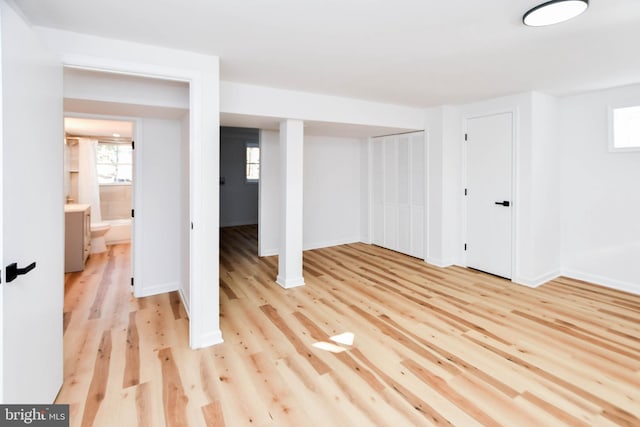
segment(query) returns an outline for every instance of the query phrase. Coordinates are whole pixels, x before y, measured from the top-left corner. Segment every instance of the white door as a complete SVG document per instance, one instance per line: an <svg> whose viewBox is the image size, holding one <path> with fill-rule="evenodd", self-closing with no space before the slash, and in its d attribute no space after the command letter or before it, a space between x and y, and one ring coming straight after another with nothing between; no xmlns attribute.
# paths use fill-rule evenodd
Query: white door
<svg viewBox="0 0 640 427"><path fill-rule="evenodd" d="M0 326L3 331L0 347L0 390L2 403L53 403L63 381L63 344L62 331L64 258L63 173L62 66L41 45L33 32L10 7L0 1L2 119L0 123L2 150L2 277L0 302L2 306ZM7 264L16 263L18 268L23 268L36 262L34 269L8 283Z"/></svg>
<svg viewBox="0 0 640 427"><path fill-rule="evenodd" d="M182 171L181 151L181 123L177 120L169 120L144 118L141 123L144 140L136 140L136 182L135 237L137 255L135 297L141 297L179 290L180 286L184 249L182 245L183 232L189 228L182 214L183 204L180 199L188 187L186 180L189 171Z"/></svg>
<svg viewBox="0 0 640 427"><path fill-rule="evenodd" d="M384 217L384 247L397 251L399 250L399 240L398 219L399 214L398 193L398 168L399 170L397 151L398 142L396 138L392 137L387 137L384 142L384 148L383 152L384 158Z"/></svg>
<svg viewBox="0 0 640 427"><path fill-rule="evenodd" d="M512 167L513 121L512 112L468 119L466 123L467 177L467 213L466 265L469 267L507 278L511 278L512 260Z"/></svg>
<svg viewBox="0 0 640 427"><path fill-rule="evenodd" d="M372 141L370 146L372 151L371 176L372 184L372 243L379 246L384 246L384 157L383 153L384 147L384 138L377 138Z"/></svg>
<svg viewBox="0 0 640 427"><path fill-rule="evenodd" d="M393 250L420 258L424 257L424 164L425 144L424 131L376 138L372 139L372 227L373 243Z"/></svg>

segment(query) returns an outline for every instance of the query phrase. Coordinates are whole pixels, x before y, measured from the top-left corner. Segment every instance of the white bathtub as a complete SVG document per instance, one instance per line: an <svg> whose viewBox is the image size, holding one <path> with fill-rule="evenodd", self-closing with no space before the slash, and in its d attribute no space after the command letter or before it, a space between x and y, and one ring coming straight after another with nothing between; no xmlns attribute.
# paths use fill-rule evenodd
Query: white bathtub
<svg viewBox="0 0 640 427"><path fill-rule="evenodd" d="M110 229L105 235L106 244L108 245L112 244L129 243L131 240L131 219L119 219L115 220L105 220L101 221L111 225Z"/></svg>

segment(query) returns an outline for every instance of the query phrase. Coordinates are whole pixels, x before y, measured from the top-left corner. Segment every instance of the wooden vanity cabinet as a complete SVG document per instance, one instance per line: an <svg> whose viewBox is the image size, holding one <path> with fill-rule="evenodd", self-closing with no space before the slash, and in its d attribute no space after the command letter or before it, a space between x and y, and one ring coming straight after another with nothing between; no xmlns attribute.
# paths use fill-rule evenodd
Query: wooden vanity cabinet
<svg viewBox="0 0 640 427"><path fill-rule="evenodd" d="M83 271L85 263L91 251L91 216L90 205L74 204L67 204L65 207L65 273L72 272Z"/></svg>

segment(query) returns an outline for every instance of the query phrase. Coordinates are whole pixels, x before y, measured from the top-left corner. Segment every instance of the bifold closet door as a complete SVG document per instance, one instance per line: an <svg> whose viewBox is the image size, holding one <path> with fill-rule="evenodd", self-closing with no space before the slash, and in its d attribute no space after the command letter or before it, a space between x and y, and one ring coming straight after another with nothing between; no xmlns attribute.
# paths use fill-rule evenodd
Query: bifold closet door
<svg viewBox="0 0 640 427"><path fill-rule="evenodd" d="M425 180L426 144L424 132L420 132L409 135L410 155L409 159L411 171L410 178L410 218L411 238L409 254L419 258L424 258L425 250L425 193L426 189Z"/></svg>
<svg viewBox="0 0 640 427"><path fill-rule="evenodd" d="M384 171L385 169L384 179L384 247L398 251L398 213L399 209L398 200L398 170L397 147L397 142L395 138L386 138L384 142Z"/></svg>
<svg viewBox="0 0 640 427"><path fill-rule="evenodd" d="M372 243L379 246L384 246L384 166L383 162L384 158L384 139L378 138L373 140L371 145L372 155L372 173L371 177L372 181L372 235Z"/></svg>
<svg viewBox="0 0 640 427"><path fill-rule="evenodd" d="M424 251L424 153L424 132L411 133L377 138L372 140L372 203L373 243L403 253L422 258Z"/></svg>
<svg viewBox="0 0 640 427"><path fill-rule="evenodd" d="M408 135L400 135L396 140L397 148L397 195L398 223L397 227L398 241L396 250L403 253L410 254L411 250L411 219L410 194L410 175L412 172L410 167L410 147Z"/></svg>

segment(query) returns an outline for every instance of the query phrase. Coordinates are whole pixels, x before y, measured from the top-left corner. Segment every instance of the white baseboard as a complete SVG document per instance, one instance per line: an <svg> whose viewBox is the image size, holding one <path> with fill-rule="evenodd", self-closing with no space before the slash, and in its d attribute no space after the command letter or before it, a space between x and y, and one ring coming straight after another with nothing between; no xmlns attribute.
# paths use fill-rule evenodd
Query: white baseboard
<svg viewBox="0 0 640 427"><path fill-rule="evenodd" d="M307 243L307 244L303 246L303 250L311 250L324 248L343 245L357 243L360 241L360 237L354 237L352 238L341 239L328 241Z"/></svg>
<svg viewBox="0 0 640 427"><path fill-rule="evenodd" d="M635 283L617 280L601 276L569 269L566 269L561 272L563 276L596 284L609 288L640 295L640 283Z"/></svg>
<svg viewBox="0 0 640 427"><path fill-rule="evenodd" d="M555 270L550 272L546 273L535 278L531 278L520 276L514 276L511 281L514 283L532 288L536 288L543 284L556 278L561 275L561 270Z"/></svg>
<svg viewBox="0 0 640 427"><path fill-rule="evenodd" d="M136 284L137 289L139 289L139 293L134 296L139 297L146 297L179 290L179 282L168 282L170 283L159 284L147 287L139 286L139 288Z"/></svg>
<svg viewBox="0 0 640 427"><path fill-rule="evenodd" d="M274 256L278 255L278 249L275 249L271 248L273 249L268 249L260 251L259 256L262 257Z"/></svg>
<svg viewBox="0 0 640 427"><path fill-rule="evenodd" d="M184 290L181 286L178 291L179 291L180 298L182 302L188 317L190 318L190 309L188 301L184 294Z"/></svg>
<svg viewBox="0 0 640 427"><path fill-rule="evenodd" d="M305 285L303 277L293 278L286 279L278 275L276 282L278 284L282 287L286 289L289 289Z"/></svg>
<svg viewBox="0 0 640 427"><path fill-rule="evenodd" d="M451 259L445 260L438 259L431 257L425 257L425 262L431 265L433 265L437 267L444 268L452 266L456 263Z"/></svg>
<svg viewBox="0 0 640 427"><path fill-rule="evenodd" d="M223 341L221 330L211 332L207 333L199 337L191 337L190 346L192 349L196 349L208 347L225 342Z"/></svg>

